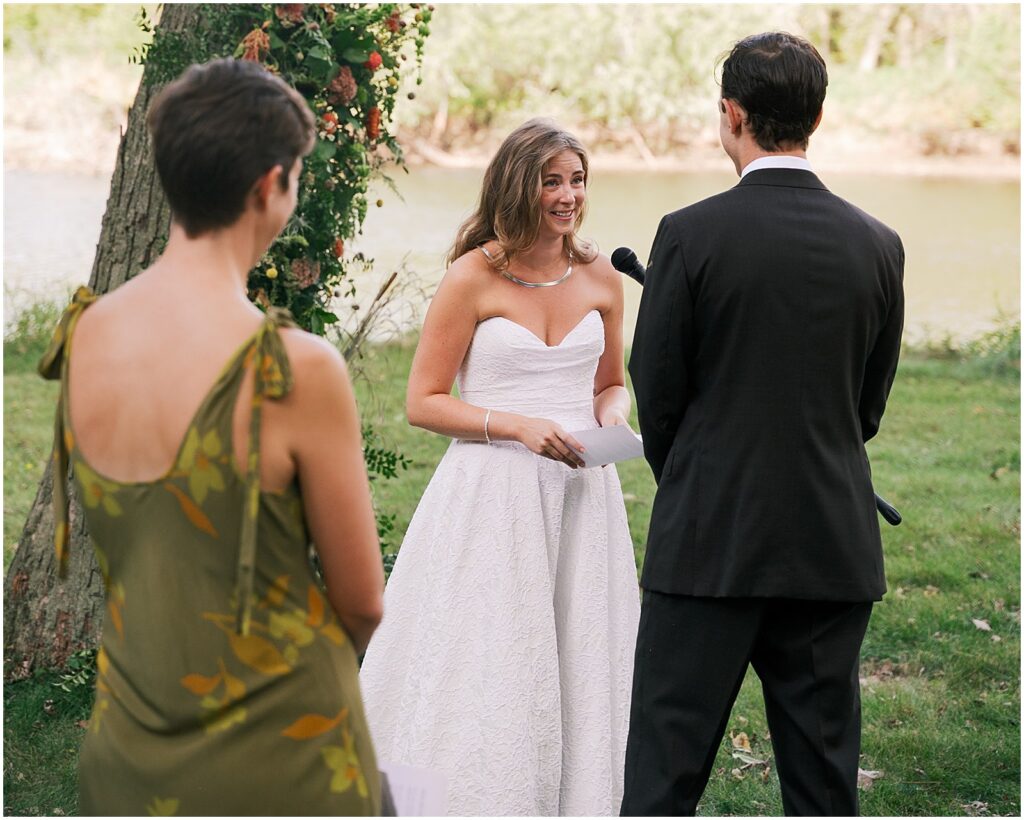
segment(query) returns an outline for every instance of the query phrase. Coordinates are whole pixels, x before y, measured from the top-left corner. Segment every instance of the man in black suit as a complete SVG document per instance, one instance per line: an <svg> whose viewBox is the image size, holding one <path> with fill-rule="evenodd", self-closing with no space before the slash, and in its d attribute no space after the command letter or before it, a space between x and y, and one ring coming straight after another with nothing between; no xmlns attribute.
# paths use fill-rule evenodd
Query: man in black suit
<svg viewBox="0 0 1024 820"><path fill-rule="evenodd" d="M873 604L885 591L880 535L865 444L877 432L897 365L902 327L904 250L896 232L828 191L805 159L808 140L820 121L827 80L825 63L811 44L787 33L750 36L735 46L723 65L720 117L721 143L742 177L737 187L663 217L654 241L630 361L646 455L658 483L641 582L644 595L637 647L622 815L693 815L704 789L748 663L761 680L785 811L789 815L854 815L858 809L856 784L860 741L859 652Z"/></svg>

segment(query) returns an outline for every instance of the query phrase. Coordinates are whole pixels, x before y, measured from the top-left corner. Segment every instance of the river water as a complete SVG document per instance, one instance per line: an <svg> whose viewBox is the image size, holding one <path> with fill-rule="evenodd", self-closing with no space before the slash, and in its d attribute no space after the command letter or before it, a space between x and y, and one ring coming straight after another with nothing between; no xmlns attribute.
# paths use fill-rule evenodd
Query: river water
<svg viewBox="0 0 1024 820"><path fill-rule="evenodd" d="M821 174L830 189L893 227L902 236L907 256L905 280L907 299L906 336L910 341L971 338L1004 318L1020 316L1020 182L851 174ZM4 172L4 241L5 327L27 301L40 298L64 299L73 287L88 280L109 186L108 179L12 170ZM419 277L429 293L442 275L444 255L457 227L474 205L483 171L422 167L394 176L400 197L382 185L371 196L385 200L382 208L371 207L361 236L349 249L362 251L377 260L365 290L375 291L379 280L402 264ZM607 254L620 245L630 246L645 260L661 215L735 185L735 175L716 172L605 171L594 173L589 192L589 216L583 232ZM631 338L640 292L639 285L626 281L626 335Z"/></svg>

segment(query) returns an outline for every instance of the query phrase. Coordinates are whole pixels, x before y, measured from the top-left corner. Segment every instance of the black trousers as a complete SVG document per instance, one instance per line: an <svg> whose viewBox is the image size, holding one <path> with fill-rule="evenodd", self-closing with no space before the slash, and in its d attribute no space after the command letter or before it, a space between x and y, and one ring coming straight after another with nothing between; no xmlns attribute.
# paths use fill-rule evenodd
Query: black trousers
<svg viewBox="0 0 1024 820"><path fill-rule="evenodd" d="M705 788L735 700L750 663L761 681L785 813L791 816L852 816L858 814L857 779L860 739L859 654L873 604L771 599L703 598L644 591L636 653L629 734L627 743L623 816L692 816Z"/></svg>

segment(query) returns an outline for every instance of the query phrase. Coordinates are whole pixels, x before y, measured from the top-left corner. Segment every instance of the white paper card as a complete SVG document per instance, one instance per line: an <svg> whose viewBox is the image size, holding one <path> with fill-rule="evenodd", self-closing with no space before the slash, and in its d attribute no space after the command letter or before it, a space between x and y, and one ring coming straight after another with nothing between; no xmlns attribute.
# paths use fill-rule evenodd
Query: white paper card
<svg viewBox="0 0 1024 820"><path fill-rule="evenodd" d="M642 438L623 425L614 425L594 429L570 432L587 450L583 453L577 453L583 460L586 467L595 467L643 456Z"/></svg>
<svg viewBox="0 0 1024 820"><path fill-rule="evenodd" d="M398 816L446 816L448 808L447 803L447 778L441 771L393 763L379 763L380 770L386 774Z"/></svg>

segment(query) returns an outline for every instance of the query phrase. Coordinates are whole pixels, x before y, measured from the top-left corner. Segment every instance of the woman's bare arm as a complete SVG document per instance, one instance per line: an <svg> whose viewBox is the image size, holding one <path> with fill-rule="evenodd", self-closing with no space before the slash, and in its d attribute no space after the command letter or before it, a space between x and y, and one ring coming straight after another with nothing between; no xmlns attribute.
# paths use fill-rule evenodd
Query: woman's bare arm
<svg viewBox="0 0 1024 820"><path fill-rule="evenodd" d="M325 340L292 331L288 347L294 378L288 425L291 452L295 462L307 523L321 559L329 601L353 642L357 653L362 654L382 617L384 577L376 525L362 449L361 427L344 359Z"/></svg>
<svg viewBox="0 0 1024 820"><path fill-rule="evenodd" d="M622 329L623 323L624 298L621 274L616 271L606 257L602 256L594 263L594 273L599 283L610 291L610 308L603 315L605 331L605 347L595 375L594 396L594 416L602 427L616 424L627 425L631 406L630 398L625 385L625 372Z"/></svg>

